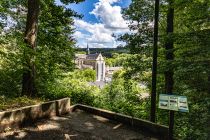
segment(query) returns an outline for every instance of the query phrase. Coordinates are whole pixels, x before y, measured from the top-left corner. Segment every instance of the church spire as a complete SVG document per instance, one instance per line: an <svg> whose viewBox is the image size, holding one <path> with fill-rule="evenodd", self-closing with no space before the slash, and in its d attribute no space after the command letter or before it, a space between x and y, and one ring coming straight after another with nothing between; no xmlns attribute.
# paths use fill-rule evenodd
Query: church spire
<svg viewBox="0 0 210 140"><path fill-rule="evenodd" d="M88 43L87 44L86 56L87 55L91 54L90 53L90 51Z"/></svg>

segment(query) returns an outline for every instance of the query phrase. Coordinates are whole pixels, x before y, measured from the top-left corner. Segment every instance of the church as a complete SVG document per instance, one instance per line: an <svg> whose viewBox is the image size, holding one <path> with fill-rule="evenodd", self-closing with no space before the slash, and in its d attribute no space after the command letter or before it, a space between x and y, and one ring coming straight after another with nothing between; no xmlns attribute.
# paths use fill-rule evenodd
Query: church
<svg viewBox="0 0 210 140"><path fill-rule="evenodd" d="M88 68L92 69L96 71L96 81L105 81L105 69L106 71L105 66L106 68L105 63L105 61L101 53L90 54L90 50L87 44L87 49L86 54L76 54L75 63L79 69L83 69Z"/></svg>

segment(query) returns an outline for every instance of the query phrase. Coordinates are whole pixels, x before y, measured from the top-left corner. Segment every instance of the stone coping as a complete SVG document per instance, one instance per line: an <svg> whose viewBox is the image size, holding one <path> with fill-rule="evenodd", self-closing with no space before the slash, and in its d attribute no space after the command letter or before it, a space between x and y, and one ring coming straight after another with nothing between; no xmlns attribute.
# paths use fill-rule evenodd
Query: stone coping
<svg viewBox="0 0 210 140"><path fill-rule="evenodd" d="M17 128L24 124L29 124L38 119L44 118L48 118L54 116L58 116L69 112L70 110L70 98L63 98L63 99L52 101L46 102L41 104L24 107L10 111L8 111L0 112L0 131L3 131L8 128Z"/></svg>

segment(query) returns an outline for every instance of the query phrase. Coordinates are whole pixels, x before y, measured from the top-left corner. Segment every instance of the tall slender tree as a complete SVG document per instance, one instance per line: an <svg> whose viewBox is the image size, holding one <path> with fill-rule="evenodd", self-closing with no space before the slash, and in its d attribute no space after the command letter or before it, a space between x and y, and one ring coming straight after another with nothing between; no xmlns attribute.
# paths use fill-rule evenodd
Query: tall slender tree
<svg viewBox="0 0 210 140"><path fill-rule="evenodd" d="M151 108L150 117L150 121L155 122L156 110L156 87L157 79L156 81L157 77L157 62L158 46L158 28L159 12L159 0L155 0L155 12L154 23L154 27L153 44L153 58L152 75L152 84L151 101Z"/></svg>
<svg viewBox="0 0 210 140"><path fill-rule="evenodd" d="M166 29L167 39L165 44L166 54L166 61L170 64L173 62L174 58L173 48L174 48L173 42L173 38L172 36L174 28L173 26L174 22L174 8L173 6L174 0L168 0L168 4L167 21L167 25ZM173 92L173 88L174 82L173 77L174 73L173 70L173 66L171 65L168 66L170 66L165 72L165 90L166 94L172 94ZM174 116L174 111L170 111L169 114L169 138L170 140L173 139L173 134Z"/></svg>
<svg viewBox="0 0 210 140"><path fill-rule="evenodd" d="M23 76L22 85L22 94L31 95L29 96L34 96L36 92L35 83L35 73L34 54L36 47L37 44L36 43L38 27L38 19L40 8L39 9L40 3L40 1L38 0L28 0L28 9L26 26L25 35L24 39L28 49L28 52L25 52L25 60Z"/></svg>

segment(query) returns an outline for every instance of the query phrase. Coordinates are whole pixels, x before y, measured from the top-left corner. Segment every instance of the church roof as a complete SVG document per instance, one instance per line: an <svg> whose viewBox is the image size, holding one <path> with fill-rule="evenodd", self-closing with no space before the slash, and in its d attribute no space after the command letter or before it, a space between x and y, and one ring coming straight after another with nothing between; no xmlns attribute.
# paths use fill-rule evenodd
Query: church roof
<svg viewBox="0 0 210 140"><path fill-rule="evenodd" d="M97 54L91 54L87 55L86 59L92 60L96 60L98 58L99 54L100 53L95 53Z"/></svg>

